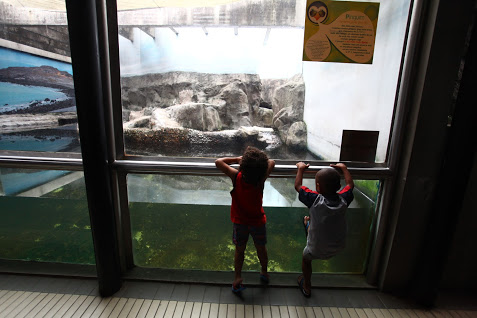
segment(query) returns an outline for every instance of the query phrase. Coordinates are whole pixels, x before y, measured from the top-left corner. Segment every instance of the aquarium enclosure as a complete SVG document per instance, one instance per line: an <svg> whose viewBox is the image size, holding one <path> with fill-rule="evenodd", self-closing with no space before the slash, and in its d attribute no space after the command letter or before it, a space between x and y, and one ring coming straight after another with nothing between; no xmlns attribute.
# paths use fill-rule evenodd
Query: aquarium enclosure
<svg viewBox="0 0 477 318"><path fill-rule="evenodd" d="M305 176L305 184L314 190L314 172L337 161L346 161L356 181L355 198L347 213L348 243L342 254L313 268L320 273L363 274L366 270L377 224L380 191L389 175L385 172L396 107L411 1L316 1L327 8L327 15L319 27L325 29L337 24L342 14L360 8L374 26L372 58L363 63L350 57L333 38L328 37L330 56L322 61L311 61L304 49L309 3L305 0L120 1L108 3L105 25L109 37L98 37L108 43L99 51L109 64L100 70L111 86L104 90L104 124L108 145L101 148L108 151L115 211L113 218L117 224L119 253L125 268L140 267L183 270L232 271L234 250L230 217L231 181L220 174L213 164L216 157L241 155L247 146L254 146L266 152L278 165L266 183L263 202L267 218L269 269L273 272L299 272L305 239L302 221L308 210L298 199L294 188L295 162L310 162L313 168ZM74 77L66 6L64 1L27 1L27 6L15 1L0 0L4 36L0 40L0 155L7 159L0 164L0 259L83 264L96 264L88 202L88 168L83 167L82 152L95 138L81 143L89 122L78 122L80 111L94 113L94 105L83 105L75 87L81 79ZM373 133L373 154L364 161L342 157L348 142L345 131ZM260 265L250 241L243 270L258 271Z"/></svg>
<svg viewBox="0 0 477 318"><path fill-rule="evenodd" d="M171 3L159 8L118 12L119 32L119 49L125 146L128 154L192 157L241 154L244 144L253 144L268 151L275 159L339 160L342 130L379 131L375 162L385 161L393 113L410 1L383 1L380 6L372 64L359 64L349 62L303 62L303 50L306 1L263 1L225 1L214 6L198 7L199 1L177 8ZM162 147L157 146L158 141L163 141Z"/></svg>

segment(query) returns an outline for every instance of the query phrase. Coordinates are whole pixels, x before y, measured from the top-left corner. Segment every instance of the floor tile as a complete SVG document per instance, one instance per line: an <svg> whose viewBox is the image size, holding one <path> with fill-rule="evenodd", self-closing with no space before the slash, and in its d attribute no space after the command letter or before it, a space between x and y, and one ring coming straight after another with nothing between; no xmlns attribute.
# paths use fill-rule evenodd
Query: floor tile
<svg viewBox="0 0 477 318"><path fill-rule="evenodd" d="M281 305L286 304L286 297L284 293L284 289L282 288L270 288L269 291L270 291L269 295L270 301L270 305Z"/></svg>
<svg viewBox="0 0 477 318"><path fill-rule="evenodd" d="M157 291L155 295L154 294L154 299L166 300L170 300L171 298L172 293L174 289L175 284L165 283L158 283L157 286Z"/></svg>
<svg viewBox="0 0 477 318"><path fill-rule="evenodd" d="M190 286L189 284L174 284L174 288L172 293L171 296L171 300L180 301L186 301L189 292Z"/></svg>
<svg viewBox="0 0 477 318"><path fill-rule="evenodd" d="M203 302L214 303L219 303L220 301L220 299L221 287L208 285L205 289L203 298Z"/></svg>
<svg viewBox="0 0 477 318"><path fill-rule="evenodd" d="M256 305L270 305L270 288L266 287L262 288L254 288L253 291L253 304Z"/></svg>
<svg viewBox="0 0 477 318"><path fill-rule="evenodd" d="M203 301L206 287L205 285L191 285L189 291L187 298L187 301L190 302L201 302Z"/></svg>

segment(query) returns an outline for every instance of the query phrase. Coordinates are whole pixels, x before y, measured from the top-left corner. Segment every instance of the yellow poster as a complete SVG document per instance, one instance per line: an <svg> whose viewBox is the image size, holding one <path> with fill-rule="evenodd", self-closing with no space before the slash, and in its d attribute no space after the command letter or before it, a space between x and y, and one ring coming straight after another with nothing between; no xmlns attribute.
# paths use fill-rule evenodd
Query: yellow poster
<svg viewBox="0 0 477 318"><path fill-rule="evenodd" d="M379 3L371 2L336 1L328 0L317 1L311 0L307 0L307 8L305 24L304 38L303 61L311 61L334 62L351 63L372 64L374 51L377 24L379 9Z"/></svg>

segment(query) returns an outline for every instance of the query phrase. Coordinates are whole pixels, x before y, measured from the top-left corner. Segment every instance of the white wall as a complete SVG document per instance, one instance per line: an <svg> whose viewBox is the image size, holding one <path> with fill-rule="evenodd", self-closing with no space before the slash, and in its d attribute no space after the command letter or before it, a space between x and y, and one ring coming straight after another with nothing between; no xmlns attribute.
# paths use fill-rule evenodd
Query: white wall
<svg viewBox="0 0 477 318"><path fill-rule="evenodd" d="M267 28L239 28L236 36L233 27L223 28L216 27L207 29L207 36L201 27L176 27L177 35L168 28L155 28L156 41L138 28L134 29L134 39L133 43L121 36L119 37L120 49L121 75L125 76L176 71L183 71L209 73L238 73L259 74L263 78L288 78L302 71L301 53L303 37L303 30L298 28L272 28L266 41Z"/></svg>
<svg viewBox="0 0 477 318"><path fill-rule="evenodd" d="M379 130L379 136L377 154L377 162L382 162L385 158L393 111L409 7L409 0L404 1L381 1L377 30L374 56L372 65L341 63L303 62L303 74L306 85L305 106L304 114L308 132L308 145L310 150L328 160L334 161L339 160L342 130Z"/></svg>

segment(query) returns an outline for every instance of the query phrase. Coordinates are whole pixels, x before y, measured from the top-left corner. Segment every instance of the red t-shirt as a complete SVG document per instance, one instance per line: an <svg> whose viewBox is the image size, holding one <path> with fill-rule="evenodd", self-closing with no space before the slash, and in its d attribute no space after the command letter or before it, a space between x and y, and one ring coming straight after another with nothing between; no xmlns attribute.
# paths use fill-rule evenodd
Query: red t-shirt
<svg viewBox="0 0 477 318"><path fill-rule="evenodd" d="M266 216L262 206L263 190L263 184L250 184L246 183L241 172L239 172L236 176L233 189L231 192L232 199L231 212L231 219L233 223L254 226L260 226L266 224Z"/></svg>

